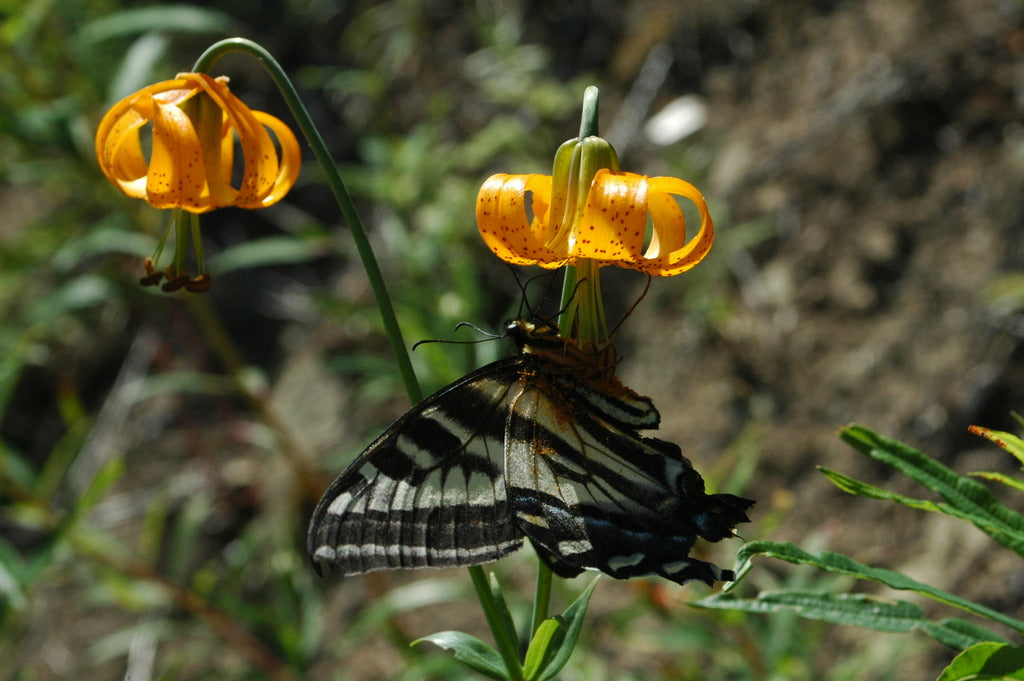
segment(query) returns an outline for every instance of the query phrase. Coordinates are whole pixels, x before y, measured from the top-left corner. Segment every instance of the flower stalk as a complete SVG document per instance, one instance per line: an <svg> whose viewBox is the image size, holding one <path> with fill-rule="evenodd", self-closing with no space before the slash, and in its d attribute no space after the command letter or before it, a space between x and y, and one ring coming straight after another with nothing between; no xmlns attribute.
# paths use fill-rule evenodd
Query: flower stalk
<svg viewBox="0 0 1024 681"><path fill-rule="evenodd" d="M329 151L312 118L286 73L273 56L257 43L243 38L231 38L217 42L200 55L192 69L197 72L209 71L220 58L234 52L243 53L257 60L264 68L280 92L303 135L321 166L330 189L348 226L376 300L386 335L391 346L407 395L412 403L418 403L423 396L412 366L383 276L356 208Z"/></svg>

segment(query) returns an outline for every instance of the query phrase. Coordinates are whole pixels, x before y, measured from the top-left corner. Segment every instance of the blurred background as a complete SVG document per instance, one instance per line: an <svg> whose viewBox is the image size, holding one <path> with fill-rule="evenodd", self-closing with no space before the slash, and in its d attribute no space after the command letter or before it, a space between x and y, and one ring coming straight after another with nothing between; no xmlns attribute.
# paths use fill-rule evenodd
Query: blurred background
<svg viewBox="0 0 1024 681"><path fill-rule="evenodd" d="M407 406L352 240L307 148L300 183L282 203L261 211L219 210L201 219L214 288L202 297L140 289L141 259L150 254L167 216L114 190L99 173L92 145L95 127L108 105L145 85L185 71L214 40L237 35L260 42L281 61L302 93L356 198L390 287L406 340L466 338L460 320L495 330L523 304L515 274L491 256L477 237L473 214L477 187L492 172L547 173L557 144L576 134L584 86L601 87L601 129L633 173L680 176L702 188L715 218L718 238L709 258L688 275L654 283L616 336L622 381L655 401L664 417L660 437L678 442L713 487L759 500L743 537L794 541L808 549L842 551L1021 616L1024 579L1018 565L988 553L980 532L844 496L816 472L820 464L879 484L884 473L837 441L835 429L853 420L921 448L960 472L1010 466L1004 454L965 431L970 423L1008 430L1024 396L1024 125L1024 3L1014 0L454 2L279 0L162 5L106 0L4 0L0 8L0 649L3 679L389 679L468 678L445 654L407 642L440 629L464 629L490 640L464 570L405 572L335 580L316 578L305 557L304 534L311 507L330 479ZM564 679L932 679L951 654L924 637L872 634L778 617L697 612L684 604L708 593L704 586L604 579ZM430 391L509 351L501 341L474 345L427 344L412 355L423 387ZM216 65L247 104L293 122L268 78L251 60L231 55ZM844 588L837 579L763 562L742 589L789 585ZM526 551L494 566L525 617L532 590L533 560ZM605 294L615 320L641 296L643 277L606 270ZM731 566L739 541L701 549L719 564ZM556 587L559 609L587 583L583 577ZM543 279L528 290L539 300L550 283Z"/></svg>

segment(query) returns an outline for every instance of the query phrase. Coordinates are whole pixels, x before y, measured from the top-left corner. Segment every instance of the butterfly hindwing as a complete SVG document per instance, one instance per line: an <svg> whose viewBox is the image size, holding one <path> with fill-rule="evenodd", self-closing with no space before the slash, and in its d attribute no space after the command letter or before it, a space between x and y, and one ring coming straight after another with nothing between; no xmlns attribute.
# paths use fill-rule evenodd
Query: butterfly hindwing
<svg viewBox="0 0 1024 681"><path fill-rule="evenodd" d="M510 520L504 482L504 432L510 397L518 389L519 357L515 357L489 364L424 400L392 425L328 488L313 514L307 542L310 555L347 575L389 568L463 566L492 561L521 547L522 531Z"/></svg>
<svg viewBox="0 0 1024 681"><path fill-rule="evenodd" d="M698 536L715 541L731 535L733 525L747 519L744 510L751 504L731 495L706 495L703 481L674 444L638 435L635 430L605 421L604 411L581 399L574 387L561 387L542 378L514 399L506 432L507 477L511 507L524 531L559 574L570 577L586 568L599 569L619 579L655 573L680 583L694 578L709 583L724 577L715 565L687 556ZM611 390L600 393L607 402Z"/></svg>

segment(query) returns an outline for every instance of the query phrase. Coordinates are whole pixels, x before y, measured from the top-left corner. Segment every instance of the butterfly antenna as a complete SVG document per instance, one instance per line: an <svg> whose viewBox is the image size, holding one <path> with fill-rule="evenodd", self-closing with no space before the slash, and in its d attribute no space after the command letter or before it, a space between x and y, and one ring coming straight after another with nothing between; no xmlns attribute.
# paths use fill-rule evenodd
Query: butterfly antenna
<svg viewBox="0 0 1024 681"><path fill-rule="evenodd" d="M525 308L530 317L549 323L529 302L529 296L527 290L530 284L540 279L547 279L548 283L541 298L539 307L543 308L546 302L550 297L551 293L555 286L557 279L554 272L546 272L532 276L524 282L520 277L518 271L509 265L521 294L520 306L517 314L517 318L523 318L523 308Z"/></svg>
<svg viewBox="0 0 1024 681"><path fill-rule="evenodd" d="M468 327L473 329L485 337L472 340L429 339L423 339L413 344L411 349L415 351L420 345L428 343L467 344L474 344L502 338L503 336L489 332L469 322L464 321L459 323L454 327L453 332L457 331L461 328Z"/></svg>
<svg viewBox="0 0 1024 681"><path fill-rule="evenodd" d="M635 302L631 306L615 326L608 334L608 340L612 337L623 323L633 312L639 304L646 296L650 288L652 276L648 274L645 286L642 292Z"/></svg>

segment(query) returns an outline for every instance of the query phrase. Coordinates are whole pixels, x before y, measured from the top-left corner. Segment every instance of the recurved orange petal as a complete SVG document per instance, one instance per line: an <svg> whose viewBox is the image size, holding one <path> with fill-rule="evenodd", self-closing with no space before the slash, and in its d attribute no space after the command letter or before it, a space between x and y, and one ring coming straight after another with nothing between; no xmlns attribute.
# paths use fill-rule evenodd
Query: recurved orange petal
<svg viewBox="0 0 1024 681"><path fill-rule="evenodd" d="M478 193L476 212L478 228L485 243L499 258L513 264L522 265L536 264L546 268L559 268L569 261L568 254L546 247L545 243L550 236L549 215L551 180L550 176L534 174L526 175L495 174L486 180Z"/></svg>
<svg viewBox="0 0 1024 681"><path fill-rule="evenodd" d="M640 261L637 268L649 274L660 276L674 276L691 268L700 262L708 253L714 240L714 225L703 196L693 185L678 178L666 177L656 177L649 180L650 196L648 206L651 214L654 236L645 258ZM700 225L695 235L687 241L685 218L673 196L680 196L692 202L700 214Z"/></svg>

